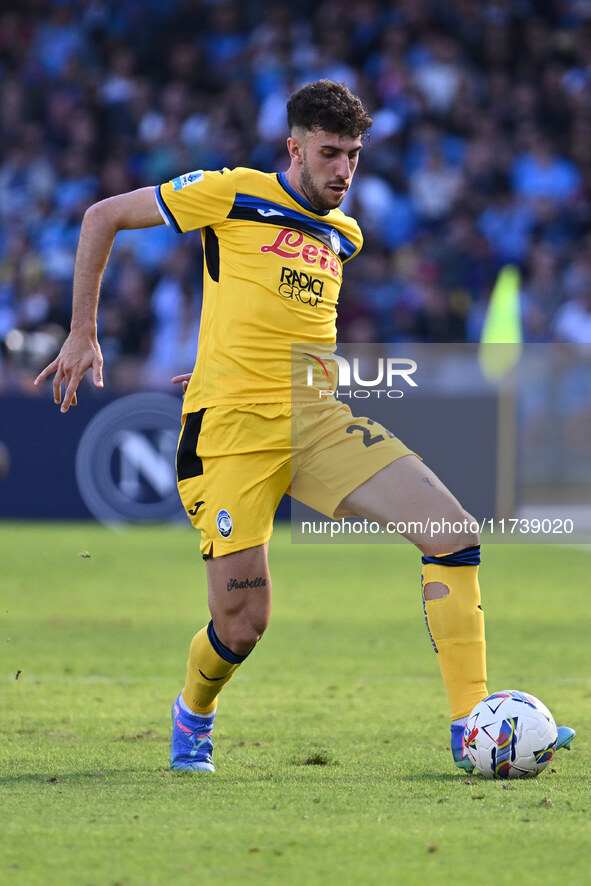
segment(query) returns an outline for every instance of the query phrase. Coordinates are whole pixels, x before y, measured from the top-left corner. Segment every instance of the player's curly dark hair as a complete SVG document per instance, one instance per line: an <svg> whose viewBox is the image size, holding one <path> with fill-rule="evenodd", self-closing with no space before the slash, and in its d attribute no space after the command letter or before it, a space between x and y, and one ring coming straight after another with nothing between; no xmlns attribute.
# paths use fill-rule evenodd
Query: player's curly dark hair
<svg viewBox="0 0 591 886"><path fill-rule="evenodd" d="M372 120L366 112L360 99L352 93L344 83L338 83L325 78L314 82L305 84L292 94L287 104L287 119L290 132L297 126L311 131L316 128L340 135L348 135L353 138L360 136L366 136L372 124Z"/></svg>

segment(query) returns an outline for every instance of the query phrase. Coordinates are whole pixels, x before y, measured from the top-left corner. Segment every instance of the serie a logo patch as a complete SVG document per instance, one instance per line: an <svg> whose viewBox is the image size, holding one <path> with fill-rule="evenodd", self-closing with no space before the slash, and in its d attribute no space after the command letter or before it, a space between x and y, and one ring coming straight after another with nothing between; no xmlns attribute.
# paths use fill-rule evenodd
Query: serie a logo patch
<svg viewBox="0 0 591 886"><path fill-rule="evenodd" d="M232 519L228 511L222 508L217 515L217 527L220 534L223 538L228 538L231 536L233 529L233 524Z"/></svg>
<svg viewBox="0 0 591 886"><path fill-rule="evenodd" d="M172 179L173 189L177 191L186 187L196 182L203 180L204 176L204 172L201 170L197 170Z"/></svg>

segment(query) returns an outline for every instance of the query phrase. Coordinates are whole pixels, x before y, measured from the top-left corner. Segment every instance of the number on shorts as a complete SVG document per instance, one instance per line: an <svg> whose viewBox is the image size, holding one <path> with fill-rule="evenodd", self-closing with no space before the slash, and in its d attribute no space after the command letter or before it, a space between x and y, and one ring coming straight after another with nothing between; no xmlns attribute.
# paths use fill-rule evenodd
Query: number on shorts
<svg viewBox="0 0 591 886"><path fill-rule="evenodd" d="M347 427L346 432L350 434L357 430L361 431L363 436L363 444L366 448L385 439L383 435L379 434L372 436L369 428L360 424L354 424ZM367 423L369 425L373 425L374 421L368 418Z"/></svg>

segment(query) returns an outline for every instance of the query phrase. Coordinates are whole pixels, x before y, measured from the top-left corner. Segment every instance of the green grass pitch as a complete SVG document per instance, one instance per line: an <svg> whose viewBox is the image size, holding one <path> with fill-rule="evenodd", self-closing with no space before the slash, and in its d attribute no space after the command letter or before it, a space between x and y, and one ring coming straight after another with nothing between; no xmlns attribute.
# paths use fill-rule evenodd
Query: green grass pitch
<svg viewBox="0 0 591 886"><path fill-rule="evenodd" d="M420 560L412 546L291 545L287 527L277 527L270 551L275 603L270 627L259 647L222 694L215 733L216 775L173 774L168 770L170 705L182 684L189 640L207 619L203 569L194 532L162 527L112 531L96 525L8 524L0 525L0 585L2 589L0 793L0 885L5 886L218 886L347 884L523 884L587 882L591 863L591 799L589 795L591 667L589 576L591 552L583 548L487 545L480 574L487 625L490 689L521 688L543 698L559 721L579 731L572 752L561 751L539 779L505 784L463 775L451 765L447 705L423 621L419 587Z"/></svg>

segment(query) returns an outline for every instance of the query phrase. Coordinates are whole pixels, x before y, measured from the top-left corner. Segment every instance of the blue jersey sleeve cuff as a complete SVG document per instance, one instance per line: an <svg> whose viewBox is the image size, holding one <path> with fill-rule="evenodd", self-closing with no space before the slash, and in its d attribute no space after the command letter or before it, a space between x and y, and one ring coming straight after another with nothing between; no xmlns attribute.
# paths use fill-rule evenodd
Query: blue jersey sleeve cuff
<svg viewBox="0 0 591 886"><path fill-rule="evenodd" d="M155 190L155 195L158 208L166 224L174 229L177 233L182 233L181 229L175 219L171 212L165 203L161 193L161 186L158 186Z"/></svg>

